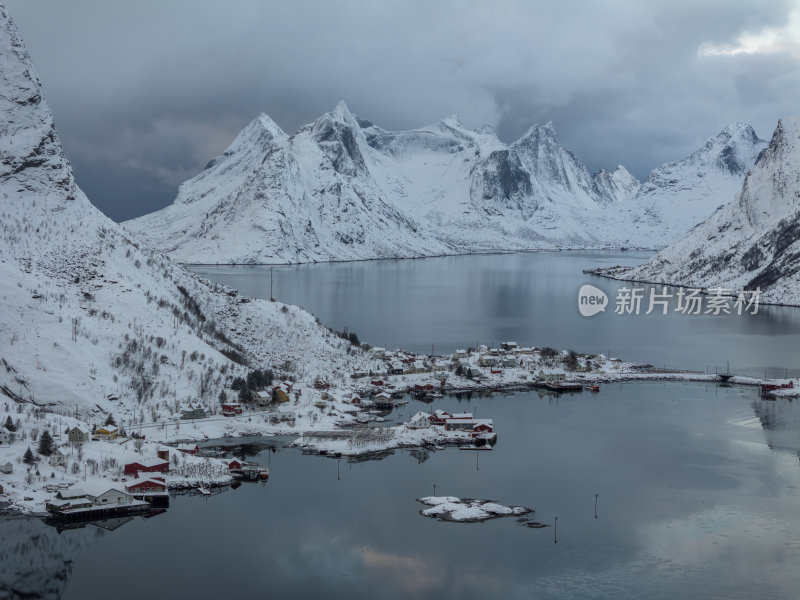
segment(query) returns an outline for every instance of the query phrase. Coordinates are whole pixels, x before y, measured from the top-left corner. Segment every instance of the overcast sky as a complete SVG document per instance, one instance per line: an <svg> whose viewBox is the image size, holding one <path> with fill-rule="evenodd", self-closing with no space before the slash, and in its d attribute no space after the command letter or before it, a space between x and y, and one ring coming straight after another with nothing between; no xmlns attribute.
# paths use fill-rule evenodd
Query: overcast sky
<svg viewBox="0 0 800 600"><path fill-rule="evenodd" d="M769 138L779 117L796 113L800 91L800 0L495 1L296 1L288 2L201 0L5 0L25 39L80 185L96 205L117 221L148 213L172 202L179 183L197 173L212 157L222 152L244 125L264 111L289 133L345 100L353 112L388 129L414 128L456 112L466 126L495 125L502 140L512 142L534 123L552 121L562 143L592 170L624 164L640 179L662 162L683 158L732 121L749 121L762 138Z"/></svg>

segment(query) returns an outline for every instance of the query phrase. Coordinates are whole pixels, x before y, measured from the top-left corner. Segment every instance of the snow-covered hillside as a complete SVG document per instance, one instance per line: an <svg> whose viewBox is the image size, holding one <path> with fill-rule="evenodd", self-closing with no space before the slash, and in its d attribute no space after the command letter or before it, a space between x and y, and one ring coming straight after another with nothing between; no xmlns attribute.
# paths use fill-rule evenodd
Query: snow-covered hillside
<svg viewBox="0 0 800 600"><path fill-rule="evenodd" d="M342 102L334 110L289 136L264 114L258 117L242 131L230 147L194 178L183 184L173 205L124 224L145 243L187 263L287 263L567 247L661 247L687 231L732 196L763 145L749 126L730 126L687 159L655 169L643 187L623 166L593 174L559 142L552 124L533 127L511 146L501 142L489 126L469 131L453 115L431 125L408 131L388 131L350 113Z"/></svg>
<svg viewBox="0 0 800 600"><path fill-rule="evenodd" d="M80 414L84 418L108 412L127 424L166 419L186 399L216 408L218 395L232 376L242 374L245 364L299 377L315 375L342 375L361 359L362 353L326 330L312 316L296 307L249 299L190 274L165 257L130 240L127 233L93 207L75 183L27 51L5 8L0 4L0 281L4 282L0 302L0 391L8 398ZM267 148L273 143L266 125L250 132L249 145L259 141ZM225 182L246 180L246 174L232 170Z"/></svg>
<svg viewBox="0 0 800 600"><path fill-rule="evenodd" d="M733 201L717 211L701 225L640 267L618 270L610 274L617 277L705 288L721 286L735 291L739 288L762 290L761 301L800 305L800 118L781 119L768 146L759 156L755 165L749 172L739 193Z"/></svg>

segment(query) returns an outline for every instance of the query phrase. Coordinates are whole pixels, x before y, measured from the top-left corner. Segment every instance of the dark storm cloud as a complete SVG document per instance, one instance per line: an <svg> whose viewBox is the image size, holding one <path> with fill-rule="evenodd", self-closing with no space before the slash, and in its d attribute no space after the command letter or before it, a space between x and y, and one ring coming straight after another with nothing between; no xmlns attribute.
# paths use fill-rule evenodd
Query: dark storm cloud
<svg viewBox="0 0 800 600"><path fill-rule="evenodd" d="M779 115L793 112L800 88L797 54L784 53L699 52L703 48L735 48L741 35L773 28L791 38L790 17L797 3L782 0L630 1L381 2L109 1L6 0L27 42L78 180L94 203L114 218L124 220L170 203L180 182L195 174L211 157L221 152L246 123L263 111L290 133L344 99L353 111L387 128L415 128L457 111L465 125L495 124L502 139L511 142L535 122L553 121L563 143L593 169L624 164L641 178L663 161L682 158L731 121L750 121L762 137L768 137Z"/></svg>

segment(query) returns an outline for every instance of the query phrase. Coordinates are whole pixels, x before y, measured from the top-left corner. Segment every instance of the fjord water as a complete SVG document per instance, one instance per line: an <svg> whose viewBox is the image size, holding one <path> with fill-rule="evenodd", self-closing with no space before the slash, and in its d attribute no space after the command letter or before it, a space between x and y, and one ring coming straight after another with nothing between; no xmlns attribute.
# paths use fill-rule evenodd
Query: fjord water
<svg viewBox="0 0 800 600"><path fill-rule="evenodd" d="M583 274L582 270L600 266L641 264L650 254L640 252L582 252L574 251L443 257L415 260L389 260L283 266L272 269L273 295L277 300L298 305L315 314L327 326L355 331L362 341L390 349L401 348L418 352L450 352L459 347L493 346L504 340L515 340L521 345L549 346L589 353L610 353L616 357L667 367L697 370L721 368L756 376L781 376L792 370L800 375L800 307L759 306L758 314L685 315L675 311L677 299L670 299L667 316L660 313L659 307L647 316L647 292L639 315L614 313L618 289L636 285ZM202 276L231 286L247 297L270 298L270 266L195 266L190 269ZM578 289L587 282L606 292L610 303L606 311L587 318L578 312Z"/></svg>
<svg viewBox="0 0 800 600"><path fill-rule="evenodd" d="M113 532L71 531L60 537L93 536L92 542L74 556L63 599L97 597L96 590L114 586L119 598L163 597L164 592L184 598L255 597L304 598L644 598L655 599L731 597L783 599L796 598L800 585L800 522L797 518L797 492L800 481L797 403L760 401L753 389L682 383L604 385L599 394L553 396L524 393L436 401L436 406L451 410L470 410L494 419L500 438L493 452L401 450L380 461L359 462L304 455L293 449L260 452L253 459L271 468L267 484L248 484L209 498L177 496L166 514L147 520L138 519ZM510 518L476 524L438 522L421 516L416 498L434 493L488 499L535 508L532 518L551 525L558 516L557 541L555 528L529 529ZM414 401L402 408L404 418L426 405ZM55 532L41 524L35 534L55 538Z"/></svg>
<svg viewBox="0 0 800 600"><path fill-rule="evenodd" d="M27 553L4 548L1 590L15 577L45 597L91 598L112 587L118 598L164 597L217 598L222 595L309 598L777 598L796 598L800 587L800 525L797 496L800 483L800 413L797 402L759 400L755 388L656 382L602 385L600 393L553 396L532 392L440 399L432 407L413 400L390 417L397 422L430 408L472 411L495 422L500 441L493 452L401 450L379 460L356 462L304 455L290 447L258 452L253 459L272 468L267 484L248 484L212 497L177 496L166 513L150 519L134 519L111 533L93 527L60 533L34 519L4 525L37 541ZM615 316L612 309L588 319L577 313L577 291L584 282L598 286L613 298L623 284L582 275L584 267L640 261L643 255L574 252L444 258L282 267L273 274L276 298L305 306L334 328L348 327L368 343L427 351L434 342L438 351L512 338L521 343L611 354L655 364L703 369L706 363L756 375L800 367L800 311L789 307L762 307L758 316ZM416 498L434 493L488 499L535 508L532 518L552 526L530 530L511 518L476 524L441 523L421 516ZM269 267L196 267L199 273L253 296L269 296Z"/></svg>

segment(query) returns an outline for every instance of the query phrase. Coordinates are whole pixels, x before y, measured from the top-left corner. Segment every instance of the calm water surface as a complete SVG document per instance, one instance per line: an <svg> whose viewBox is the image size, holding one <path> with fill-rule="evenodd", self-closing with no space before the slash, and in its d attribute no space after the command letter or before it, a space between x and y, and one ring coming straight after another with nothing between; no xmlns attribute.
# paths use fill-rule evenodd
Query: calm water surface
<svg viewBox="0 0 800 600"><path fill-rule="evenodd" d="M678 301L672 299L669 314L616 315L613 309L618 288L632 285L582 274L583 269L599 266L638 264L650 256L644 253L562 252L462 256L412 260L372 261L276 267L272 273L274 298L304 307L326 324L340 330L346 327L371 345L425 352L450 352L458 347L493 345L509 338L523 345L552 346L590 353L605 353L662 366L700 370L719 368L763 376L766 369L770 376L784 375L787 369L800 373L800 308L761 306L757 315L683 315L674 311ZM269 298L270 268L263 266L205 266L191 268L198 274L229 285L251 297ZM578 313L577 292L587 282L607 292L613 305L605 312L586 319Z"/></svg>
<svg viewBox="0 0 800 600"><path fill-rule="evenodd" d="M354 462L303 455L295 449L250 449L253 459L272 468L267 484L248 484L212 497L177 496L168 512L150 519L134 519L111 532L92 527L61 533L33 518L0 521L0 596L10 587L52 598L97 598L113 587L116 598L166 597L215 598L223 596L314 598L797 598L800 593L800 413L797 402L759 400L753 388L675 383L603 385L600 393L556 397L534 393L439 399L433 407L471 411L494 420L500 438L494 452L400 450L378 461ZM681 359L694 364L709 353L742 369L797 368L797 310L773 308L753 317L618 317L608 313L586 320L577 314L575 294L585 279L580 270L593 264L623 262L619 257L571 253L567 255L512 255L292 267L275 274L277 298L304 305L336 328L348 327L370 342L426 350L416 334L428 336L442 350L512 337L521 342L599 352L603 343L615 354L676 365ZM558 516L557 544L554 528L527 529L511 518L476 524L441 523L421 516L417 497L434 493L490 499L535 508L533 518L552 525ZM213 276L249 295L264 295L264 268L218 267ZM414 400L391 417L399 421L428 406ZM594 279L594 283L612 295L618 283Z"/></svg>

